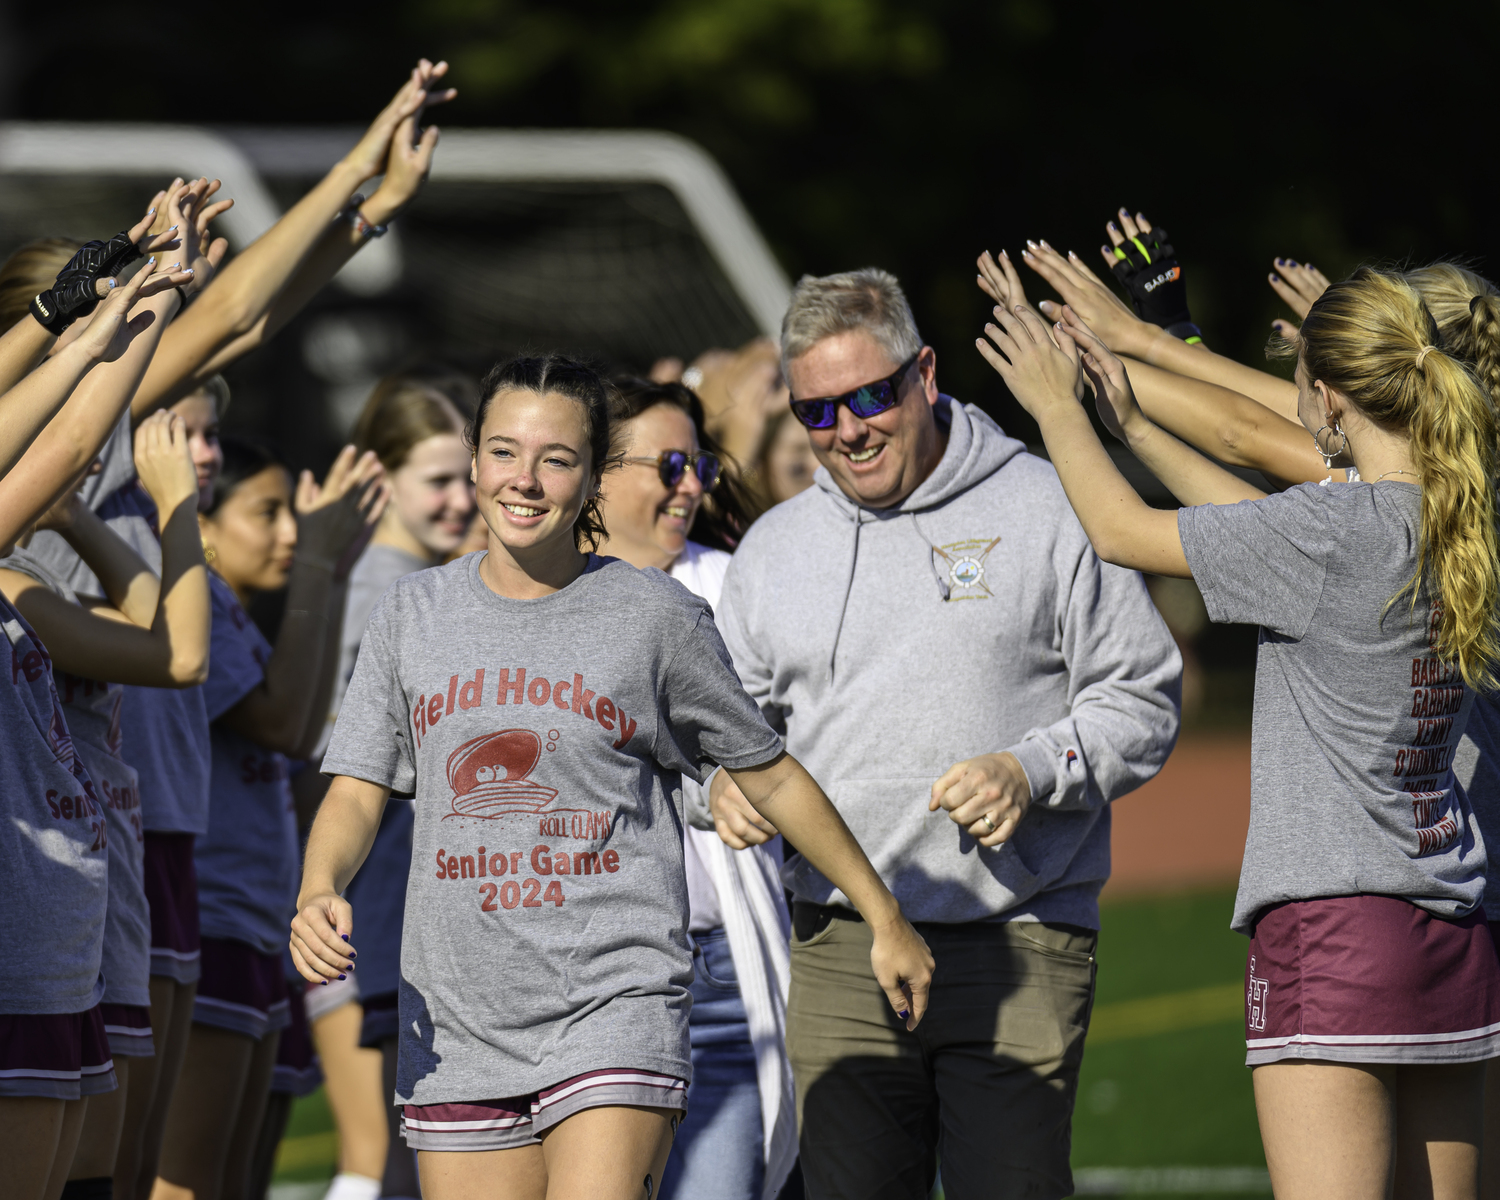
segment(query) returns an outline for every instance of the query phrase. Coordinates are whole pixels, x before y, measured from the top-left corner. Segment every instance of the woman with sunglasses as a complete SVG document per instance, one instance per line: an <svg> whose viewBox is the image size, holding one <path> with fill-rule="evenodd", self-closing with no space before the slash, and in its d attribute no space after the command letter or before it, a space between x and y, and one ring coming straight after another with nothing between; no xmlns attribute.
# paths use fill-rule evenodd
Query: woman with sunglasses
<svg viewBox="0 0 1500 1200"><path fill-rule="evenodd" d="M675 1140L660 1197L746 1200L777 1194L796 1156L790 1068L785 1056L785 991L789 974L788 915L779 880L780 842L733 852L718 839L696 783L683 777L690 821L696 808L704 828L687 827L684 850L695 974L689 1027L694 1075L686 1102L693 1116ZM702 404L695 393L680 383L656 384L629 378L617 381L622 469L611 474L604 486L602 509L608 534L600 550L642 569L661 568L711 605L717 605L732 550L758 512L733 472L725 471L716 444L705 429Z"/></svg>

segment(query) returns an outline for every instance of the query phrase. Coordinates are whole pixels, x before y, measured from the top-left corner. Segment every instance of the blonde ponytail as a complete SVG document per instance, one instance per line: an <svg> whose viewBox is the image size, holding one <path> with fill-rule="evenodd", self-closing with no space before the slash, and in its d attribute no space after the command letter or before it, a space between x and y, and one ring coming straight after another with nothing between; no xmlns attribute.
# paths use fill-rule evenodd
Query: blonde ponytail
<svg viewBox="0 0 1500 1200"><path fill-rule="evenodd" d="M1493 407L1500 415L1500 289L1479 274L1457 263L1441 262L1405 272L1436 321L1445 349L1465 362L1488 393Z"/></svg>
<svg viewBox="0 0 1500 1200"><path fill-rule="evenodd" d="M1495 685L1494 667L1500 656L1500 564L1497 560L1495 476L1497 423L1492 397L1460 359L1444 348L1436 322L1410 281L1397 274L1362 267L1348 280L1330 287L1313 305L1301 329L1301 358L1307 377L1342 393L1376 424L1409 434L1413 466L1423 482L1417 568L1410 583L1392 601L1409 594L1412 607L1424 596L1433 606L1433 645L1440 658L1457 665L1467 683L1479 689Z"/></svg>

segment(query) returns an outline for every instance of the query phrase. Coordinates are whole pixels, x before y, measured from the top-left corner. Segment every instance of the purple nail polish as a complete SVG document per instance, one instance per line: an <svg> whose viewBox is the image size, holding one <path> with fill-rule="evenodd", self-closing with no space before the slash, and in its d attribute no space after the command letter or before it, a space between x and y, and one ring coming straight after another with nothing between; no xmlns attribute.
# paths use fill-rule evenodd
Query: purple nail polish
<svg viewBox="0 0 1500 1200"><path fill-rule="evenodd" d="M322 986L327 986L329 982L325 979L320 981Z"/></svg>
<svg viewBox="0 0 1500 1200"><path fill-rule="evenodd" d="M349 937L346 933L345 935L340 935L345 942L349 942Z"/></svg>
<svg viewBox="0 0 1500 1200"><path fill-rule="evenodd" d="M346 974L340 973L338 977L339 980L346 980L347 978Z"/></svg>
<svg viewBox="0 0 1500 1200"><path fill-rule="evenodd" d="M898 1014L899 1018L904 1021L909 1019L909 1010L901 1010Z"/></svg>

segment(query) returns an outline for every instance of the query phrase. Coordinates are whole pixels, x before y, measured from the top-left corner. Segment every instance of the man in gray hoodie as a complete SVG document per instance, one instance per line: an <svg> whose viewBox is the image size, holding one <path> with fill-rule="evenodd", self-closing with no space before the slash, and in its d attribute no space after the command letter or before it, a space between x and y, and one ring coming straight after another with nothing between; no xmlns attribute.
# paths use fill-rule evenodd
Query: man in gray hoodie
<svg viewBox="0 0 1500 1200"><path fill-rule="evenodd" d="M782 353L794 403L821 465L812 488L769 512L748 533L729 567L717 620L745 687L830 796L936 957L930 1009L911 1034L886 1003L870 969L871 932L832 884L788 846L783 881L794 897L788 1043L796 1083L803 1173L816 1200L927 1197L939 1155L948 1197L1064 1197L1072 1192L1069 1158L1072 1106L1092 999L1099 893L1110 871L1110 802L1151 779L1171 751L1179 725L1180 657L1138 574L1099 563L1052 470L978 410L938 393L933 349L923 345L899 283L887 272L872 269L799 281L783 324ZM763 841L775 833L719 772L709 794L714 823L730 846Z"/></svg>

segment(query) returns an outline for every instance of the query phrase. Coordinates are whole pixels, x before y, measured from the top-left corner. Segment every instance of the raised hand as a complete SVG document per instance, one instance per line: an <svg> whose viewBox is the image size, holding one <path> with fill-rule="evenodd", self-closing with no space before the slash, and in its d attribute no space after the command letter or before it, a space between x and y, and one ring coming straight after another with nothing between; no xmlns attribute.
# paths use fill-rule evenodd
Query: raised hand
<svg viewBox="0 0 1500 1200"><path fill-rule="evenodd" d="M1142 212L1133 218L1123 206L1118 212L1119 224L1112 220L1107 223L1106 232L1113 246L1100 248L1111 271L1130 297L1136 314L1143 319L1187 340L1201 340L1201 333L1191 319L1181 269L1165 229L1153 228Z"/></svg>
<svg viewBox="0 0 1500 1200"><path fill-rule="evenodd" d="M186 426L181 417L167 409L147 417L137 429L134 442L134 460L138 477L153 501L164 524L182 503L196 503L198 493L196 471L191 457Z"/></svg>
<svg viewBox="0 0 1500 1200"><path fill-rule="evenodd" d="M168 201L169 219L183 231L182 260L193 278L181 288L185 301L191 299L208 286L228 251L228 239L212 237L209 231L210 223L234 204L233 198L210 202L211 197L222 187L220 181L201 178L189 190L181 194L181 202Z"/></svg>
<svg viewBox="0 0 1500 1200"><path fill-rule="evenodd" d="M1312 305L1330 285L1330 280L1311 264L1300 264L1294 260L1278 258L1273 261L1277 270L1269 274L1268 281L1275 292L1300 319L1304 318ZM1272 321L1274 333L1295 344L1299 336L1298 326L1282 319Z"/></svg>
<svg viewBox="0 0 1500 1200"><path fill-rule="evenodd" d="M111 288L87 325L72 344L93 361L112 362L122 356L132 340L152 325L156 315L149 310L128 318L131 306L138 300L146 298L188 281L191 276L179 270L155 271L156 259L154 255L128 282Z"/></svg>
<svg viewBox="0 0 1500 1200"><path fill-rule="evenodd" d="M1055 328L1059 340L1055 345L1044 321L1022 305L1015 305L1009 311L999 305L993 310L996 321L983 327L988 341L982 338L975 341L980 353L1002 378L1013 395L1034 418L1052 405L1076 403L1081 399L1084 385L1077 347L1061 328Z"/></svg>
<svg viewBox="0 0 1500 1200"><path fill-rule="evenodd" d="M406 112L394 126L389 142L384 178L364 210L375 225L382 225L395 218L410 204L426 181L440 135L436 126L419 129L420 115L427 108L453 99L457 94L455 89L436 90L432 85L447 72L447 63L429 64L425 58L414 73L414 81L420 74L424 98L418 107ZM409 110L414 102L408 95L402 107ZM403 94L414 85L409 82Z"/></svg>
<svg viewBox="0 0 1500 1200"><path fill-rule="evenodd" d="M999 305L1009 310L1018 305L1023 305L1036 311L1027 298L1021 281L1006 251L1002 250L998 260L986 249L977 260L978 274L976 281L981 290Z"/></svg>
<svg viewBox="0 0 1500 1200"><path fill-rule="evenodd" d="M1115 352L1144 358L1150 342L1163 335L1159 328L1141 319L1071 251L1064 258L1046 242L1028 241L1028 249L1023 252L1023 261L1057 291L1064 304L1071 306ZM1043 301L1037 306L1047 319L1057 320L1061 308L1049 301Z"/></svg>
<svg viewBox="0 0 1500 1200"><path fill-rule="evenodd" d="M406 82L387 106L377 116L361 139L345 158L345 162L358 170L363 179L370 179L387 171L389 151L399 128L410 119L414 121L426 108L452 100L457 94L456 89L435 87L448 71L447 62L432 63L424 58L416 66Z"/></svg>
<svg viewBox="0 0 1500 1200"><path fill-rule="evenodd" d="M297 558L331 570L338 581L344 581L371 537L389 499L389 489L384 470L372 450L357 458L352 444L342 450L320 486L309 471L303 471L298 481L294 501L299 527Z"/></svg>
<svg viewBox="0 0 1500 1200"><path fill-rule="evenodd" d="M1094 392L1097 410L1104 424L1115 437L1129 444L1131 431L1148 422L1137 401L1124 365L1069 307L1065 306L1062 311L1062 326L1080 352L1080 362Z"/></svg>
<svg viewBox="0 0 1500 1200"><path fill-rule="evenodd" d="M59 335L78 319L93 313L101 298L108 295L123 268L140 257L143 251L176 248L175 230L169 229L158 235L151 232L158 221L165 219L164 204L170 190L158 193L144 217L132 227L105 241L90 241L79 249L58 275L52 287L38 294L31 303L30 312L53 335ZM182 181L175 181L173 187L179 187Z"/></svg>

